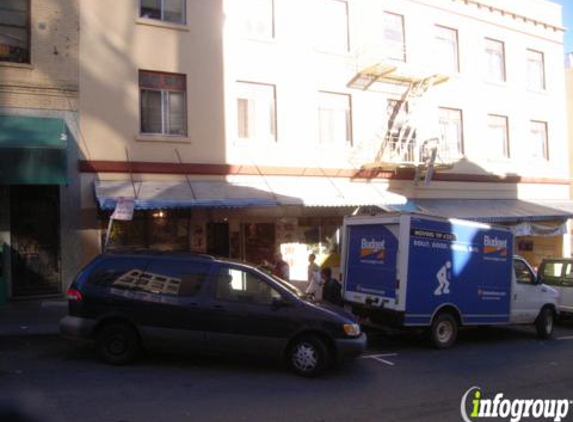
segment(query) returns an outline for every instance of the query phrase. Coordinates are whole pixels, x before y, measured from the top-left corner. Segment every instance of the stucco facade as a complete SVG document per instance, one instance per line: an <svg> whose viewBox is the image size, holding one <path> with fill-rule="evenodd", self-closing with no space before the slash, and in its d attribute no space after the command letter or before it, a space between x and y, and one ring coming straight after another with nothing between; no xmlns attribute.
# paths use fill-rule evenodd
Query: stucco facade
<svg viewBox="0 0 573 422"><path fill-rule="evenodd" d="M415 203L416 199L563 201L569 199L569 169L561 14L560 6L546 0L462 1L440 0L338 0L303 2L293 1L187 0L181 23L145 16L138 1L86 0L80 3L79 109L82 138L80 163L82 192L81 211L84 232L83 261L101 249L101 239L110 213L100 210L94 194L94 183L122 180L133 183L226 181L231 186L253 179L271 185L279 178L300 186L300 198L310 195L304 190L308 180L349 181L375 186L378 191L395 193ZM402 31L397 25L390 37L402 36L405 60L397 66L410 72L443 73L433 44L437 26L454 34L458 70L447 74L447 81L431 87L424 96L416 126L417 137L427 139L440 133L440 110L454 110L460 117L462 147L447 170L436 173L429 183L414 183L414 170L361 172L362 165L374 162L378 146L373 141L388 131L387 101L402 99L404 88L380 80L366 90L353 88L349 82L368 65L387 61L388 46L380 41L389 36L384 14L401 18ZM351 201L344 207L246 207L202 206L177 211L181 226L172 230L187 233L185 242L190 249L207 250L220 234L226 243L222 253L249 259L249 232L257 224L273 226L273 248L303 239L305 233L317 229L320 245L323 228L333 238L343 216L353 212L358 204ZM147 72L174 75L185 80L185 132L176 136L142 131L142 76ZM347 103L346 142L322 142L324 110L319 103L325 98ZM240 101L245 89L250 89L253 103L264 97L272 113L265 137L244 136L253 122L244 120L247 101ZM501 47L504 81L488 83L485 51L488 43ZM506 155L494 157L488 152L492 117L506 122ZM527 155L533 123L545 130L544 156ZM539 89L531 89L528 77L528 56L532 54L541 62L543 82ZM570 254L569 237L551 236L552 254ZM535 263L548 251L543 239L543 252L519 250ZM163 216L147 210L145 227ZM153 245L153 231L139 244ZM331 23L329 10L342 13ZM564 221L550 217L546 223L556 225ZM224 224L222 235L215 227L208 224ZM333 39L345 45L338 49ZM255 13L243 13L251 7Z"/></svg>

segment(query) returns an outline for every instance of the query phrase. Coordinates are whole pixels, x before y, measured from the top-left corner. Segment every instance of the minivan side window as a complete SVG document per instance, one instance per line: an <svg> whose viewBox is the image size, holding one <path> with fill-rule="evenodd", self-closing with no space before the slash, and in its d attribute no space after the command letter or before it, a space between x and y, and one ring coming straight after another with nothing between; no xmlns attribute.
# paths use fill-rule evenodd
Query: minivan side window
<svg viewBox="0 0 573 422"><path fill-rule="evenodd" d="M519 260L514 260L514 269L517 282L521 284L531 284L529 285L535 284L535 278L531 271L524 262Z"/></svg>
<svg viewBox="0 0 573 422"><path fill-rule="evenodd" d="M228 267L222 267L219 271L216 280L216 298L220 300L262 304L271 304L273 299L281 297L280 293L267 283L265 282L257 275L240 269Z"/></svg>
<svg viewBox="0 0 573 422"><path fill-rule="evenodd" d="M89 284L96 286L113 288L123 290L130 290L134 288L137 283L140 276L144 272L148 262L146 258L120 257L109 257L102 260L91 273L89 279Z"/></svg>
<svg viewBox="0 0 573 422"><path fill-rule="evenodd" d="M190 297L195 296L199 293L204 282L207 278L209 271L209 264L201 262L194 262L189 260L179 259L153 259L148 268L140 277L137 283L136 290L150 293L173 296L181 296Z"/></svg>
<svg viewBox="0 0 573 422"><path fill-rule="evenodd" d="M573 267L571 263L567 263L566 265L564 277L562 285L566 286L573 286Z"/></svg>

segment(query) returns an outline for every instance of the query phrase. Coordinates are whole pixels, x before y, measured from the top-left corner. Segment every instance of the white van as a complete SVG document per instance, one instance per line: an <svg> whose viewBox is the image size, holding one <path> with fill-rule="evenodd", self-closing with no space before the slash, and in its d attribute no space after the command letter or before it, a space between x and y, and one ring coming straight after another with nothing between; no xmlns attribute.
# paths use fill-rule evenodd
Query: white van
<svg viewBox="0 0 573 422"><path fill-rule="evenodd" d="M538 277L540 282L551 286L559 292L558 306L560 313L566 316L573 316L573 259L569 258L545 258L542 262L539 268Z"/></svg>

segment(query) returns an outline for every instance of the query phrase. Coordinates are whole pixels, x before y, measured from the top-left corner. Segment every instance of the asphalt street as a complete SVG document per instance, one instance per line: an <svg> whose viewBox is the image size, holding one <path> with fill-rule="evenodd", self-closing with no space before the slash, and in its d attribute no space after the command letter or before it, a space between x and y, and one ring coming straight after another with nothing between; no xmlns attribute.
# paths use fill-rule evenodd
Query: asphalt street
<svg viewBox="0 0 573 422"><path fill-rule="evenodd" d="M467 330L461 333L458 344L453 349L441 351L431 349L415 334L370 333L370 348L363 358L327 373L319 379L304 379L287 372L279 364L190 357L173 354L145 356L130 366L116 367L98 362L92 346L71 344L55 335L5 336L0 339L0 392L4 403L16 404L39 421L51 422L242 421L460 421L460 405L463 394L474 385L480 387L484 395L492 396L500 392L510 398L573 399L573 324L558 326L553 340L543 341L537 339L532 328L488 328ZM573 420L572 408L565 420Z"/></svg>

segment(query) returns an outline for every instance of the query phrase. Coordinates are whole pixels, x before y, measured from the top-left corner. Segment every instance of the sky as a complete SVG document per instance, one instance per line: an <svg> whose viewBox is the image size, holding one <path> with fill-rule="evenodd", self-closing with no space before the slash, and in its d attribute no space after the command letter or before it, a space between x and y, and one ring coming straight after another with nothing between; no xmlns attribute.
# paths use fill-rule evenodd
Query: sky
<svg viewBox="0 0 573 422"><path fill-rule="evenodd" d="M573 52L573 0L550 0L563 6L562 13L563 11L563 26L569 29L565 32L564 42L564 49L565 53Z"/></svg>

